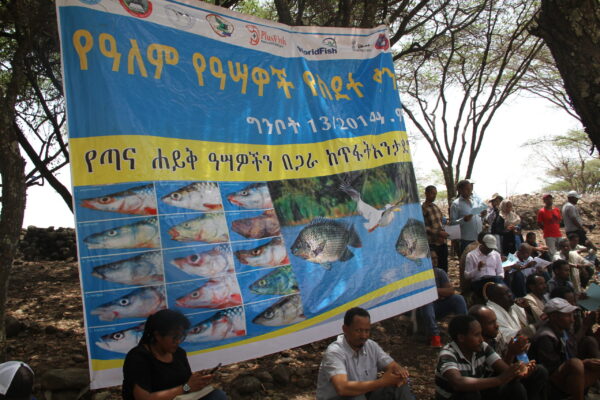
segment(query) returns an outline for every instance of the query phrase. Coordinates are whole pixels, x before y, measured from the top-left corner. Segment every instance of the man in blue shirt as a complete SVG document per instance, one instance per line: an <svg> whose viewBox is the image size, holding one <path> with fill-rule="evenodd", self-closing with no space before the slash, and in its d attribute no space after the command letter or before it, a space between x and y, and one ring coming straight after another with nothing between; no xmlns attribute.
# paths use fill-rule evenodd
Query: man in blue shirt
<svg viewBox="0 0 600 400"><path fill-rule="evenodd" d="M460 255L470 243L477 240L477 236L482 230L482 218L487 212L486 208L476 196L473 196L473 183L468 180L460 180L457 185L457 190L459 195L452 203L450 210L450 224L453 225L459 224L461 229ZM481 212L477 212L480 208L484 208Z"/></svg>

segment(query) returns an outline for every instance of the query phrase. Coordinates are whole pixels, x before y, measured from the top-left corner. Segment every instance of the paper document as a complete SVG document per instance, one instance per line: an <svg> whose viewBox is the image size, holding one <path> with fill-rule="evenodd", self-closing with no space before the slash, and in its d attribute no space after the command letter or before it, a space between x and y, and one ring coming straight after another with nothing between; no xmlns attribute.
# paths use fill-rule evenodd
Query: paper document
<svg viewBox="0 0 600 400"><path fill-rule="evenodd" d="M448 233L449 236L448 239L453 240L459 240L461 237L461 232L460 225L447 225L443 227L444 231Z"/></svg>
<svg viewBox="0 0 600 400"><path fill-rule="evenodd" d="M588 298L584 300L579 300L578 303L581 307L587 310L594 311L600 308L600 286L594 283L591 283L586 292L588 296Z"/></svg>

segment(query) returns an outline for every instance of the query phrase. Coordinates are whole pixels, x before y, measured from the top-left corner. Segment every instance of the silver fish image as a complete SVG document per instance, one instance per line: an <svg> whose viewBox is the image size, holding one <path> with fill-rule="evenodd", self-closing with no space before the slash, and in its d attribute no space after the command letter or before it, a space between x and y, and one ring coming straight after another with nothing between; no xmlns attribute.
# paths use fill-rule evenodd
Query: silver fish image
<svg viewBox="0 0 600 400"><path fill-rule="evenodd" d="M245 209L256 209L273 208L273 204L267 185L264 183L253 183L241 190L230 194L226 197L230 203Z"/></svg>
<svg viewBox="0 0 600 400"><path fill-rule="evenodd" d="M181 297L176 300L176 306L187 308L223 308L237 306L242 304L241 292L236 278L234 274L230 274L222 277L209 279L205 284L184 296Z"/></svg>
<svg viewBox="0 0 600 400"><path fill-rule="evenodd" d="M171 261L172 265L189 274L209 278L211 278L234 272L234 268L233 255L229 245L218 245L207 251L192 254L185 257L176 258Z"/></svg>
<svg viewBox="0 0 600 400"><path fill-rule="evenodd" d="M213 182L195 182L178 189L161 198L163 202L172 206L177 207L201 211L219 211L223 209L219 186Z"/></svg>
<svg viewBox="0 0 600 400"><path fill-rule="evenodd" d="M95 277L106 281L130 285L144 285L159 284L164 281L164 277L162 269L162 257L160 251L151 251L153 252L144 253L131 258L105 264L93 268L91 275Z"/></svg>
<svg viewBox="0 0 600 400"><path fill-rule="evenodd" d="M243 309L243 307L234 307L219 311L209 318L193 326L187 331L186 342L197 343L218 340L223 340L229 338L244 336L246 335L245 319Z"/></svg>
<svg viewBox="0 0 600 400"><path fill-rule="evenodd" d="M227 225L225 217L223 213L207 213L199 217L188 220L181 223L170 228L168 232L172 240L184 242L192 242L194 241L210 243L220 243L229 241L229 237Z"/></svg>
<svg viewBox="0 0 600 400"><path fill-rule="evenodd" d="M348 261L355 255L347 248L350 246L357 248L362 246L360 238L351 226L345 224L331 219L323 218L316 218L301 230L296 239L291 247L292 254L311 262L320 264L327 269L331 269L331 263L338 261Z"/></svg>
<svg viewBox="0 0 600 400"><path fill-rule="evenodd" d="M253 293L263 295L287 295L297 293L299 292L298 284L291 266L287 266L281 267L274 270L262 277L250 285L250 291Z"/></svg>
<svg viewBox="0 0 600 400"><path fill-rule="evenodd" d="M253 319L252 323L267 326L280 326L293 324L305 320L306 318L303 313L303 308L300 296L298 294L285 297L269 307Z"/></svg>
<svg viewBox="0 0 600 400"><path fill-rule="evenodd" d="M162 287L143 287L135 290L113 301L104 304L91 311L91 315L97 315L100 320L105 321L111 321L124 318L145 318L162 309L166 308L165 297Z"/></svg>
<svg viewBox="0 0 600 400"><path fill-rule="evenodd" d="M236 220L232 221L232 230L241 235L247 238L252 238L257 239L275 236L280 236L280 225L275 211L271 209L256 217Z"/></svg>
<svg viewBox="0 0 600 400"><path fill-rule="evenodd" d="M274 267L277 266L286 265L290 263L285 246L281 237L276 237L267 243L250 250L239 250L234 253L241 263L252 266Z"/></svg>
<svg viewBox="0 0 600 400"><path fill-rule="evenodd" d="M153 184L149 184L131 188L127 190L108 194L93 198L83 199L80 204L81 206L95 210L135 215L157 215L157 208L155 192Z"/></svg>
<svg viewBox="0 0 600 400"><path fill-rule="evenodd" d="M137 345L143 334L145 322L131 328L117 331L110 334L104 335L96 343L97 346L105 350L125 354L130 350Z"/></svg>
<svg viewBox="0 0 600 400"><path fill-rule="evenodd" d="M429 257L429 247L426 235L425 225L421 222L415 219L409 219L402 229L396 244L396 251L407 258L414 260Z"/></svg>
<svg viewBox="0 0 600 400"><path fill-rule="evenodd" d="M134 223L113 228L99 233L93 234L85 238L84 242L89 249L123 249L146 248L160 248L160 235L157 218L151 217Z"/></svg>

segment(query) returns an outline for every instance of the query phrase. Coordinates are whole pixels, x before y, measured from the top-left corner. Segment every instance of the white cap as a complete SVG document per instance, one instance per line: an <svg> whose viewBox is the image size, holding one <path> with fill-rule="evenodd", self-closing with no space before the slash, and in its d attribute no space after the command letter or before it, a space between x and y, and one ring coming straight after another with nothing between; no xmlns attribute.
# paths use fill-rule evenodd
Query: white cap
<svg viewBox="0 0 600 400"><path fill-rule="evenodd" d="M548 314L549 313L556 312L567 313L572 312L580 308L571 304L566 300L562 298L557 297L549 300L544 307L543 312Z"/></svg>
<svg viewBox="0 0 600 400"><path fill-rule="evenodd" d="M489 234L484 235L484 236L482 240L484 245L488 248L493 250L497 250L497 243L496 239L493 235Z"/></svg>
<svg viewBox="0 0 600 400"><path fill-rule="evenodd" d="M22 366L26 367L33 373L30 367L25 363L18 361L8 361L0 364L0 395L5 395L7 392L11 384L16 373Z"/></svg>
<svg viewBox="0 0 600 400"><path fill-rule="evenodd" d="M569 191L567 194L567 198L571 198L571 197L575 198L580 199L582 196L575 191L573 190L574 191Z"/></svg>

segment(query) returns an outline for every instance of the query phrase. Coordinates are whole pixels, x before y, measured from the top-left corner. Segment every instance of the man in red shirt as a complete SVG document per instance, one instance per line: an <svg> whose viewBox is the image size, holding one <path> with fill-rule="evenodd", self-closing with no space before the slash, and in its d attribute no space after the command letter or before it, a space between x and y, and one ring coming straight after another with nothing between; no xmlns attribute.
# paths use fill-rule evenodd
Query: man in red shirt
<svg viewBox="0 0 600 400"><path fill-rule="evenodd" d="M550 194L544 194L543 197L544 207L539 210L537 216L537 221L539 226L543 231L543 236L551 256L553 256L556 252L556 244L562 235L560 231L561 212L560 212L559 208L553 207L553 196Z"/></svg>

